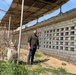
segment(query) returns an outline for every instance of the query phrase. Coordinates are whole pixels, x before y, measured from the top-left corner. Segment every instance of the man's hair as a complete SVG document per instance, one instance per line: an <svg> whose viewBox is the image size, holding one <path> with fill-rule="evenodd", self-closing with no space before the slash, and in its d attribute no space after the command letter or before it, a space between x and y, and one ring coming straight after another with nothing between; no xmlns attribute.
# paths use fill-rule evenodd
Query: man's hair
<svg viewBox="0 0 76 75"><path fill-rule="evenodd" d="M34 29L34 32L36 30L37 32L37 29Z"/></svg>

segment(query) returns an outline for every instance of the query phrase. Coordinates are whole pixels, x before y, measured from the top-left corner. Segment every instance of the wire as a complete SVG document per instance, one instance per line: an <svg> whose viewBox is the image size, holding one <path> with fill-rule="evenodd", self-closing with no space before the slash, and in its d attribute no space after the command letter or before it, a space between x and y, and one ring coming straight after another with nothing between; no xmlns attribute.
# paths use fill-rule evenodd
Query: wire
<svg viewBox="0 0 76 75"><path fill-rule="evenodd" d="M5 0L1 0L8 5L9 6L10 6Z"/></svg>
<svg viewBox="0 0 76 75"><path fill-rule="evenodd" d="M2 9L0 9L0 11L4 12L8 12Z"/></svg>

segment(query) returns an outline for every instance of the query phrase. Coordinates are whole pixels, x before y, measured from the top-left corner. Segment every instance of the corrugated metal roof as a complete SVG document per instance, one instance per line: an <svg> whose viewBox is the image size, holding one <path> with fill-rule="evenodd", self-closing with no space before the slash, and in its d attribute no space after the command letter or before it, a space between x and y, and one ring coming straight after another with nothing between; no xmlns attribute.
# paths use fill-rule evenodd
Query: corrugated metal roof
<svg viewBox="0 0 76 75"><path fill-rule="evenodd" d="M23 20L23 24L25 24L29 22L42 16L46 14L51 13L55 10L57 9L62 5L68 1L69 0L25 0L24 5L24 13ZM7 27L8 25L9 20L8 22L8 20L10 14L12 18L11 19L11 29L13 30L17 28L18 26L19 28L20 22L21 8L22 0L13 0L13 1L9 9L3 18L1 22L2 25L6 23Z"/></svg>

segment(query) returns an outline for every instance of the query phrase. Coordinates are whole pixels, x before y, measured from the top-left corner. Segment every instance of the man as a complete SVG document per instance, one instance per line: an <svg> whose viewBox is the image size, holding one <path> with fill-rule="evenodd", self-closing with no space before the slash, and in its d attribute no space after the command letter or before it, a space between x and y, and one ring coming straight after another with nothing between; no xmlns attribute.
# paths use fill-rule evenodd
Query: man
<svg viewBox="0 0 76 75"><path fill-rule="evenodd" d="M33 35L31 35L28 39L28 47L29 51L28 60L28 64L33 64L35 52L36 52L37 46L39 49L39 42L37 34L37 30L35 30L33 31Z"/></svg>

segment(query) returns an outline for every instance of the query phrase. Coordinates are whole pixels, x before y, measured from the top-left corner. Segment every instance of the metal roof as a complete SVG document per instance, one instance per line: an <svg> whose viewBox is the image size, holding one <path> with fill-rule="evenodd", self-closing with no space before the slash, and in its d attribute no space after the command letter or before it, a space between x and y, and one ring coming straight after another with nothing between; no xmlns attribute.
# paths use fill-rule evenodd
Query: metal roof
<svg viewBox="0 0 76 75"><path fill-rule="evenodd" d="M62 5L68 1L69 0L25 0L24 5L24 13L23 20L23 24L25 24L40 17L46 14L51 13L55 10L57 9ZM9 21L8 20L10 14L11 16L11 29L13 30L20 26L20 20L21 16L20 18L21 14L21 10L22 0L13 0L13 1L9 9L6 13L2 20L1 21L1 25L2 25L6 24L8 27L8 23Z"/></svg>

